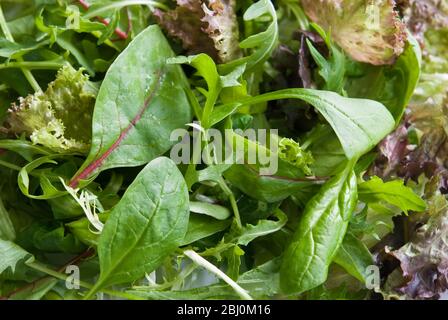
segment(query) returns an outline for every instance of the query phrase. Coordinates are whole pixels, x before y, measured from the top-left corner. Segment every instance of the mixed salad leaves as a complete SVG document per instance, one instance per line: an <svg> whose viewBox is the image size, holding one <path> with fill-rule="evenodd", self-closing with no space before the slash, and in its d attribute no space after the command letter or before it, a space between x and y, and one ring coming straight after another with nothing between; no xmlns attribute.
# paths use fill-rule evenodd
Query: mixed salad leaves
<svg viewBox="0 0 448 320"><path fill-rule="evenodd" d="M448 165L445 153L448 149L448 2L444 0L91 0L1 0L0 13L0 297L8 299L443 299L448 289ZM230 135L230 149L243 145L242 162L220 163L211 132ZM260 174L265 163L247 161L254 149L275 156L279 164L275 174ZM261 130L277 129L278 146L240 134L248 129ZM181 128L187 134L178 138L198 153L181 154L188 161L176 162L172 156L181 150L172 134ZM206 162L198 161L197 155L206 155Z"/></svg>

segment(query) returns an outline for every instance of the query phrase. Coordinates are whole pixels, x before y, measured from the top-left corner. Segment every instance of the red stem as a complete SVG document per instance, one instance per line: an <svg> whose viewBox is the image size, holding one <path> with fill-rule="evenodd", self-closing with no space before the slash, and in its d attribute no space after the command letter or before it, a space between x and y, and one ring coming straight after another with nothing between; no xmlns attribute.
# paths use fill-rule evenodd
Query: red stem
<svg viewBox="0 0 448 320"><path fill-rule="evenodd" d="M92 256L95 251L91 248L90 248L74 258L65 264L60 268L56 271L61 272L63 272L66 268L67 266L72 265L77 265L83 261L81 260L83 260L91 256ZM0 300L7 300L12 296L16 294L29 288L30 288L34 289L39 283L47 279L52 278L51 276L45 276L43 277L38 279L24 286L13 291L6 296L4 296L0 297Z"/></svg>
<svg viewBox="0 0 448 320"><path fill-rule="evenodd" d="M128 30L127 32L123 32L120 28L116 28L114 31L114 33L118 36L120 40L125 40L128 38L130 29L131 22L129 14L129 10L128 12ZM83 10L87 10L90 8L90 4L89 4L84 0L78 0L79 4L85 9ZM107 26L109 25L109 21L101 17L97 16L96 19L100 21L102 23Z"/></svg>
<svg viewBox="0 0 448 320"><path fill-rule="evenodd" d="M128 126L124 129L116 139L112 145L100 156L92 162L84 169L80 173L73 177L69 184L70 188L76 188L81 180L89 178L103 163L120 145L126 137L131 130L131 129L135 127L149 107L150 103L154 97L160 85L161 79L161 70L156 75L156 80L155 85L153 89L146 99L135 117L131 121Z"/></svg>

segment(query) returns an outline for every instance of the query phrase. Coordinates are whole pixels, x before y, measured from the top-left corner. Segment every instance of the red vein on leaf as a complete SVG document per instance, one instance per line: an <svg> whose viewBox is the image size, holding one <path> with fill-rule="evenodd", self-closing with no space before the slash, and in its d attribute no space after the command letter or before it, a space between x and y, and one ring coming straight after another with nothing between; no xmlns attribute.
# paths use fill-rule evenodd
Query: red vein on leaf
<svg viewBox="0 0 448 320"><path fill-rule="evenodd" d="M2 149L0 149L0 156L6 153L7 151L8 150Z"/></svg>
<svg viewBox="0 0 448 320"><path fill-rule="evenodd" d="M89 178L91 174L97 170L103 163L120 145L130 131L141 119L143 115L148 109L151 102L160 86L161 82L161 71L156 72L156 79L155 84L136 116L132 119L128 126L123 130L115 141L100 157L95 160L81 172L72 179L69 184L70 187L75 188L77 187L80 181Z"/></svg>

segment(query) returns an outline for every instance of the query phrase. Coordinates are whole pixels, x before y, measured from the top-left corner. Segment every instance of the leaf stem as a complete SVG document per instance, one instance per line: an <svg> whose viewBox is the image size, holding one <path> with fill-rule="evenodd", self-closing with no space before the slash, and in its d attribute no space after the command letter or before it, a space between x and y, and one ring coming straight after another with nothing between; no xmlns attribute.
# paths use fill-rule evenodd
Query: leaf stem
<svg viewBox="0 0 448 320"><path fill-rule="evenodd" d="M39 70L39 69L46 70L55 69L55 70L59 69L65 65L65 64L61 62L43 61L16 61L18 62L14 62L4 63L0 64L0 69L17 68L23 68Z"/></svg>
<svg viewBox="0 0 448 320"><path fill-rule="evenodd" d="M3 12L1 5L0 6L0 26L6 38L11 42L15 42L13 37L9 29L5 18ZM37 92L37 91L41 91L41 89L38 83L28 68L22 67L21 70L33 89ZM23 62L22 56L15 59L19 62Z"/></svg>
<svg viewBox="0 0 448 320"><path fill-rule="evenodd" d="M214 265L207 260L200 256L199 254L192 250L187 250L182 253L195 263L200 266L206 269L220 278L233 288L236 293L244 300L254 300L247 292L247 291L240 286L223 272Z"/></svg>
<svg viewBox="0 0 448 320"><path fill-rule="evenodd" d="M224 192L228 197L233 211L234 213L235 219L237 223L238 228L241 229L243 228L239 211L235 197L233 193L228 186L222 176L218 181L218 183Z"/></svg>
<svg viewBox="0 0 448 320"><path fill-rule="evenodd" d="M63 274L47 267L41 263L35 261L33 262L28 262L27 265L32 268L39 271L49 275L59 280L66 281L68 277L68 275ZM143 298L124 292L120 292L112 290L103 289L102 292L110 295L125 299L134 300L143 300ZM78 282L80 286L85 288L90 289L94 286L92 284L79 280Z"/></svg>

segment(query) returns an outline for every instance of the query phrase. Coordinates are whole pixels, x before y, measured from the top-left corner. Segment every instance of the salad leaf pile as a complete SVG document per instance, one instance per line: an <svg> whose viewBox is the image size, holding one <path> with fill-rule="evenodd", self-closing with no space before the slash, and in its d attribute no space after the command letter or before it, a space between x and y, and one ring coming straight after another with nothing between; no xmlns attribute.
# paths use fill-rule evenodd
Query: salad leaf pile
<svg viewBox="0 0 448 320"><path fill-rule="evenodd" d="M442 299L448 290L448 201L448 165L446 158L448 135L448 2L444 0L401 1L289 0L3 0L0 4L0 298L11 299ZM217 161L221 150L214 143L217 134L224 134L239 157L230 162ZM261 158L249 161L255 151L277 159L276 172L263 174L266 164ZM244 134L252 128L255 132L276 129L276 134L264 141Z"/></svg>

